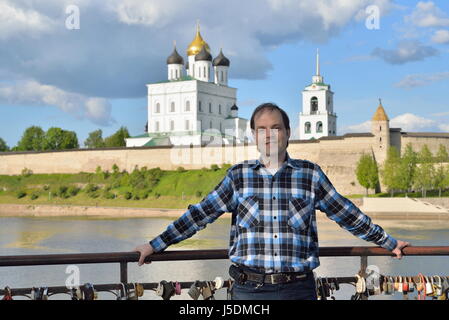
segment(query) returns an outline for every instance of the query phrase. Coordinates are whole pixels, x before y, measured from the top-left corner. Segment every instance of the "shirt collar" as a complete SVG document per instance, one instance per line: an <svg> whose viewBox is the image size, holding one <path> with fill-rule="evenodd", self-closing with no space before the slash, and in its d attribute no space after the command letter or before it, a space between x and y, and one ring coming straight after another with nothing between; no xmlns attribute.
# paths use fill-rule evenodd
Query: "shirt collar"
<svg viewBox="0 0 449 320"><path fill-rule="evenodd" d="M300 168L295 162L289 155L287 151L286 156L286 160L281 167L281 168L285 166L289 166L293 168L298 169ZM253 160L250 161L250 168L256 169L261 166L262 166L262 164L259 157L259 159Z"/></svg>

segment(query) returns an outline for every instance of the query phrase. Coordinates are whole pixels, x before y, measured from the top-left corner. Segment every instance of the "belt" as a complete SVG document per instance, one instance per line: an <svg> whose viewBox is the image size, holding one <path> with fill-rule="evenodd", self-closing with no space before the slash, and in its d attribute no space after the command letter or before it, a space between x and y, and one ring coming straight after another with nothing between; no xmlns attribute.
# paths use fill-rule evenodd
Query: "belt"
<svg viewBox="0 0 449 320"><path fill-rule="evenodd" d="M237 281L243 283L247 281L252 281L260 283L271 284L279 284L292 282L300 280L305 280L310 272L301 272L279 273L267 274L251 272L246 270L243 270L237 266L231 265L229 272L231 276Z"/></svg>

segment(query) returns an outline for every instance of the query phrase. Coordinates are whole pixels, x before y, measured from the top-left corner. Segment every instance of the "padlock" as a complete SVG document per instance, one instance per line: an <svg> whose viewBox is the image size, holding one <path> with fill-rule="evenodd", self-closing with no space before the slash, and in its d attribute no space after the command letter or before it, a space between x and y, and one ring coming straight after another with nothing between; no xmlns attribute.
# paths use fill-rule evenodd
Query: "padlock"
<svg viewBox="0 0 449 320"><path fill-rule="evenodd" d="M218 290L222 288L224 283L224 281L222 277L217 277L214 279L215 289L216 290Z"/></svg>
<svg viewBox="0 0 449 320"><path fill-rule="evenodd" d="M90 283L88 283L84 284L82 291L83 289L84 300L89 300L91 301L95 299L95 291L93 285Z"/></svg>
<svg viewBox="0 0 449 320"><path fill-rule="evenodd" d="M163 284L164 282L165 284L165 280L164 280L160 282L157 287L155 292L156 294L157 295L162 297L164 289Z"/></svg>
<svg viewBox="0 0 449 320"><path fill-rule="evenodd" d="M210 282L206 282L205 287L204 285L201 289L201 295L203 296L203 300L211 300L211 296L213 299L213 292L209 283Z"/></svg>
<svg viewBox="0 0 449 320"><path fill-rule="evenodd" d="M403 291L403 285L402 276L398 276L397 280L398 282L397 291L400 293L404 292Z"/></svg>
<svg viewBox="0 0 449 320"><path fill-rule="evenodd" d="M164 289L163 290L163 294L162 296L163 300L169 300L175 293L175 288L173 282L166 282L166 280L163 284Z"/></svg>
<svg viewBox="0 0 449 320"><path fill-rule="evenodd" d="M366 289L366 286L365 279L358 274L356 274L357 281L356 286L356 292L360 294L363 293L365 293Z"/></svg>
<svg viewBox="0 0 449 320"><path fill-rule="evenodd" d="M11 289L8 286L4 288L5 293L4 294L4 298L3 296L2 300L13 300L12 295Z"/></svg>
<svg viewBox="0 0 449 320"><path fill-rule="evenodd" d="M410 277L408 279L408 291L410 292L414 292L415 287L414 284L413 279L414 278Z"/></svg>
<svg viewBox="0 0 449 320"><path fill-rule="evenodd" d="M138 297L142 297L144 294L144 288L142 284L138 283L135 284L136 293Z"/></svg>
<svg viewBox="0 0 449 320"><path fill-rule="evenodd" d="M124 283L121 283L121 287L123 288L116 290L118 291L117 300L127 300L127 291L126 287Z"/></svg>
<svg viewBox="0 0 449 320"><path fill-rule="evenodd" d="M431 280L426 276L425 279L426 280L425 287L425 292L427 296L433 296L433 288Z"/></svg>
<svg viewBox="0 0 449 320"><path fill-rule="evenodd" d="M436 275L435 275L431 278L433 278L433 283L435 295L437 297L441 296L443 294L442 285L442 280L440 276Z"/></svg>
<svg viewBox="0 0 449 320"><path fill-rule="evenodd" d="M197 281L195 281L191 286L188 291L188 295L194 300L198 300L198 299L201 294L201 293L197 286Z"/></svg>
<svg viewBox="0 0 449 320"><path fill-rule="evenodd" d="M138 298L136 290L136 285L134 282L133 287L133 289L128 291L128 296L127 300L138 300Z"/></svg>
<svg viewBox="0 0 449 320"><path fill-rule="evenodd" d="M181 285L177 280L175 283L175 294L177 295L181 295L182 291Z"/></svg>
<svg viewBox="0 0 449 320"><path fill-rule="evenodd" d="M388 291L390 295L394 294L394 279L391 275L388 279Z"/></svg>
<svg viewBox="0 0 449 320"><path fill-rule="evenodd" d="M41 294L41 300L48 300L48 287L44 287L42 288L41 289L42 293Z"/></svg>

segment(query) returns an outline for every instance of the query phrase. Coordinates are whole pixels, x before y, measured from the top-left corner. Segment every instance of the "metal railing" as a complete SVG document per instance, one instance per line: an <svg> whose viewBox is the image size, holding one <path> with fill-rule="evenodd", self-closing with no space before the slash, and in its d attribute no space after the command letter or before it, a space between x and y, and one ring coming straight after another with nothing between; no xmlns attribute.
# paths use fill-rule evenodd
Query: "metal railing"
<svg viewBox="0 0 449 320"><path fill-rule="evenodd" d="M0 267L27 266L56 265L120 263L120 284L100 284L94 286L97 291L106 290L120 290L124 285L126 289L131 289L133 284L128 282L128 263L138 262L140 255L138 252L114 252L110 253L57 254L37 255L28 255L0 256ZM366 246L358 246L354 247L319 247L319 257L360 257L360 268L359 275L365 277L369 256L395 256L393 253L380 247ZM228 259L228 249L215 249L213 250L170 250L160 253L154 253L146 258L144 262L171 261L196 260L207 260ZM449 246L410 246L402 250L404 256L449 256ZM337 279L339 283L354 283L358 279L355 277L332 277L331 279ZM23 288L19 289L12 289L13 295L24 295L30 292L31 288ZM67 287L50 287L52 294L67 293ZM155 289L159 283L146 283L142 284L145 289ZM195 282L181 282L181 288L188 288ZM4 295L6 290L0 289L0 295Z"/></svg>

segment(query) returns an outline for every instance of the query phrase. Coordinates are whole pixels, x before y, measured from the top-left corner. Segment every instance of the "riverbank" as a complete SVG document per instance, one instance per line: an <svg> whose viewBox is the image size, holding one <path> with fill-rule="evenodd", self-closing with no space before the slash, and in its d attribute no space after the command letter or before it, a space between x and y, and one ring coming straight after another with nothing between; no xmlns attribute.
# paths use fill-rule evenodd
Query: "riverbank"
<svg viewBox="0 0 449 320"><path fill-rule="evenodd" d="M100 217L123 218L135 218L152 217L175 218L180 217L187 209L150 208L128 207L94 206L60 205L34 204L0 204L0 217ZM410 199L410 201L416 203L414 207L406 206L403 204L397 204L398 198L378 198L376 199L353 199L354 204L371 217L375 219L396 219L419 220L425 219L440 220L449 220L449 209L440 206L446 203L445 201L440 199L437 206L431 205L427 202L418 201ZM317 213L317 219L327 219L324 214ZM220 218L229 218L232 214L226 213Z"/></svg>

